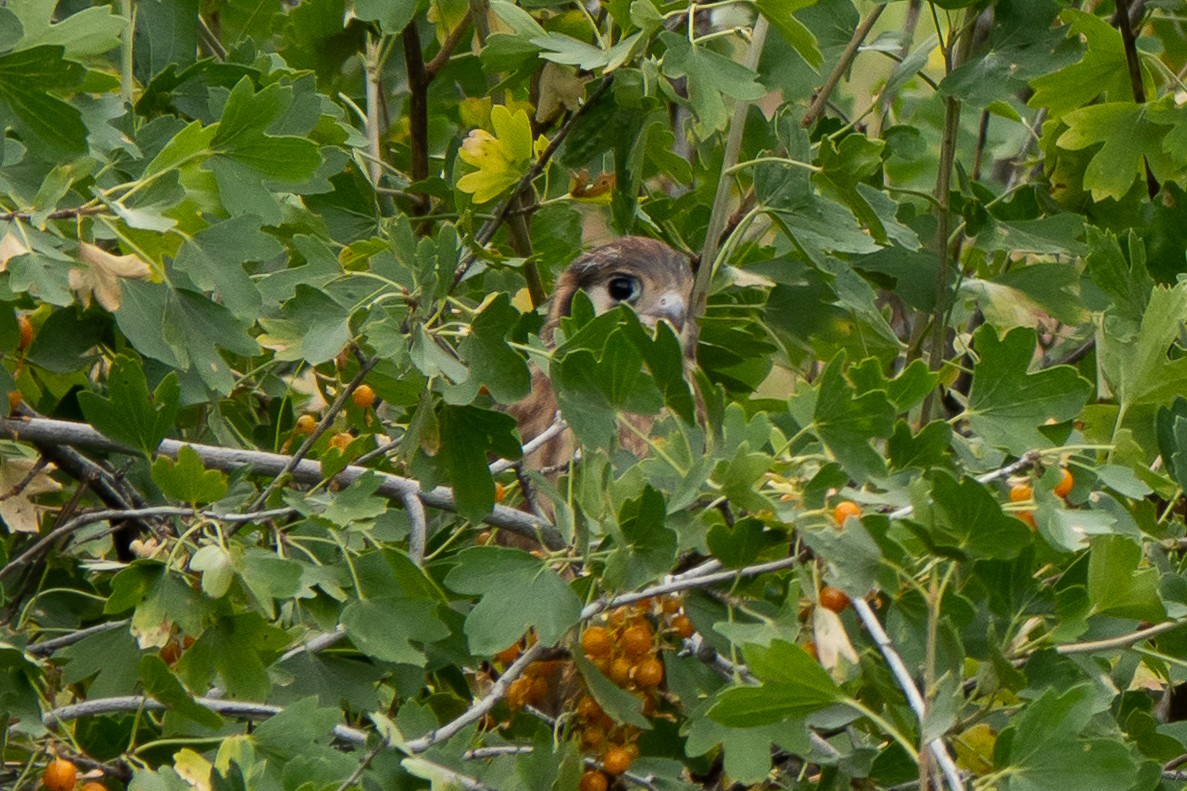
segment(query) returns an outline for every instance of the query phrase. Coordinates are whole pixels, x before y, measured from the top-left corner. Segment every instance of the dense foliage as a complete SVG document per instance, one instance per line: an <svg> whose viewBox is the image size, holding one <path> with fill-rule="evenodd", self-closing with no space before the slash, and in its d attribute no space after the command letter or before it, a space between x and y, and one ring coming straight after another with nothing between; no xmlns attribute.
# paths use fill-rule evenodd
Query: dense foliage
<svg viewBox="0 0 1187 791"><path fill-rule="evenodd" d="M1182 0L724 0L696 5L680 0L120 0L10 0L0 7L0 352L0 385L13 408L0 440L0 718L6 724L0 786L65 791L87 781L135 791L640 787L1140 789L1177 787L1187 752L1181 685L1187 678L1184 490L1187 486L1187 258L1187 4ZM657 237L697 261L697 370L686 376L679 341L665 324L650 332L627 309L596 316L580 298L551 346L540 340L544 303L558 273L587 246L627 233ZM559 473L521 470L522 440L506 407L528 394L532 367L547 371L581 452ZM657 415L644 458L618 447L627 412ZM536 551L508 547L500 532L535 538Z"/></svg>

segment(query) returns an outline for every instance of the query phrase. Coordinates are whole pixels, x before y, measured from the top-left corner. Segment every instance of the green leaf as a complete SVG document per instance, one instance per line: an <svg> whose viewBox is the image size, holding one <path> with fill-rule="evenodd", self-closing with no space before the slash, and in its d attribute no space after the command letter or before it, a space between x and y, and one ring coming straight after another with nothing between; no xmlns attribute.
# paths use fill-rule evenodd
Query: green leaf
<svg viewBox="0 0 1187 791"><path fill-rule="evenodd" d="M1035 348L1035 333L1028 329L1014 329L1000 340L995 328L986 324L974 336L973 345L979 358L973 369L973 379L965 415L973 432L981 435L989 444L1019 455L1036 448L1048 447L1051 443L1037 428L1050 422L1061 422L1077 417L1087 400L1091 387L1071 366L1058 366L1028 374Z"/></svg>
<svg viewBox="0 0 1187 791"><path fill-rule="evenodd" d="M353 0L354 15L363 20L378 22L381 30L392 36L399 35L414 17L422 5L421 0Z"/></svg>
<svg viewBox="0 0 1187 791"><path fill-rule="evenodd" d="M150 458L172 428L178 408L179 384L175 372L167 375L150 396L141 362L128 355L118 355L114 361L107 378L107 397L88 391L79 393L78 401L88 422L111 439L139 450Z"/></svg>
<svg viewBox="0 0 1187 791"><path fill-rule="evenodd" d="M143 686L146 695L163 704L176 713L207 728L219 728L223 721L220 716L195 702L192 695L185 688L162 659L154 654L147 654L139 659L139 679ZM113 657L107 656L107 661L113 661Z"/></svg>
<svg viewBox="0 0 1187 791"><path fill-rule="evenodd" d="M62 670L62 681L67 684L76 684L90 679L88 694L99 697L133 694L137 680L137 664L141 658L141 653L134 637L127 629L113 629L92 635L55 653L55 659L66 660Z"/></svg>
<svg viewBox="0 0 1187 791"><path fill-rule="evenodd" d="M186 274L197 288L214 293L236 317L248 321L257 319L261 304L261 297L258 289L242 267L249 262L266 262L279 256L284 250L275 238L263 232L258 217L242 216L218 223L194 235L183 244L175 262L175 269Z"/></svg>
<svg viewBox="0 0 1187 791"><path fill-rule="evenodd" d="M763 726L791 719L799 719L843 700L841 692L826 671L798 645L775 639L767 649L752 644L746 647L747 662L751 669L763 682L760 686L727 689L719 695L718 701L709 709L708 716L725 726L740 728Z"/></svg>
<svg viewBox="0 0 1187 791"><path fill-rule="evenodd" d="M581 652L573 652L572 657L590 693L606 713L616 721L646 730L651 728L651 724L642 713L642 701L616 685L608 678L588 659Z"/></svg>
<svg viewBox="0 0 1187 791"><path fill-rule="evenodd" d="M235 377L217 349L221 347L242 355L252 355L258 352L257 344L227 309L204 296L188 290L172 288L168 284L126 280L122 285L123 303L115 318L119 328L139 352L183 371L194 371L208 388L225 394L230 392L235 383Z"/></svg>
<svg viewBox="0 0 1187 791"><path fill-rule="evenodd" d="M423 666L426 660L423 651L417 648L413 642L423 645L445 639L451 635L449 628L435 616L436 605L427 600L384 597L351 602L342 612L341 621L349 637L358 649L375 660Z"/></svg>
<svg viewBox="0 0 1187 791"><path fill-rule="evenodd" d="M623 504L619 514L619 527L616 536L621 542L607 559L603 577L604 583L612 589L634 590L656 580L669 571L677 550L677 535L665 525L666 509L663 495L650 486L646 486L639 498L630 500Z"/></svg>
<svg viewBox="0 0 1187 791"><path fill-rule="evenodd" d="M1174 288L1156 287L1152 290L1136 336L1103 334L1100 353L1102 367L1106 378L1112 386L1121 407L1126 410L1135 405L1165 402L1182 392L1187 379L1187 358L1168 359L1168 350L1177 337L1187 316L1187 285L1177 284Z"/></svg>
<svg viewBox="0 0 1187 791"><path fill-rule="evenodd" d="M767 18L788 44L813 68L819 68L823 63L824 58L815 35L809 27L794 17L796 11L815 4L817 0L757 0L756 5L760 14Z"/></svg>
<svg viewBox="0 0 1187 791"><path fill-rule="evenodd" d="M535 629L540 641L549 644L557 642L578 620L581 606L576 594L558 575L539 559L524 551L490 546L467 549L457 555L457 564L445 578L445 584L458 593L480 596L479 601L466 617L465 629L471 652L477 656L491 656L517 641L531 628Z"/></svg>
<svg viewBox="0 0 1187 791"><path fill-rule="evenodd" d="M1081 39L1085 44L1084 57L1076 63L1030 82L1034 92L1028 103L1033 107L1046 107L1053 118L1058 118L1070 111L1088 104L1103 95L1112 101L1124 101L1133 99L1121 34L1106 21L1092 14L1074 9L1065 9L1060 16L1067 25L1066 34L1070 37Z"/></svg>
<svg viewBox="0 0 1187 791"><path fill-rule="evenodd" d="M888 401L885 392L876 390L857 395L855 388L846 381L842 372L846 363L846 355L842 352L836 355L821 375L813 421L815 433L853 478L859 480L881 477L886 471L883 457L869 444L873 438L891 436L894 424L894 409Z"/></svg>
<svg viewBox="0 0 1187 791"><path fill-rule="evenodd" d="M177 670L184 677L189 688L206 690L217 673L230 697L251 701L265 700L272 686L264 660L272 660L277 652L287 644L288 638L282 629L266 621L258 613L251 612L220 617L202 633L191 647L183 653L177 664Z"/></svg>
<svg viewBox="0 0 1187 791"><path fill-rule="evenodd" d="M1088 570L1088 594L1095 612L1118 617L1155 622L1163 621L1168 616L1159 595L1159 574L1157 569L1149 567L1142 569L1142 547L1126 535L1097 536L1092 541Z"/></svg>
<svg viewBox="0 0 1187 791"><path fill-rule="evenodd" d="M112 12L111 8L103 6L83 9L54 22L57 0L13 0L5 6L19 19L23 34L16 49L25 50L42 45L61 46L67 59L97 55L119 46L120 36L126 26L126 20Z"/></svg>
<svg viewBox="0 0 1187 791"><path fill-rule="evenodd" d="M516 432L516 420L509 415L473 406L455 407L444 403L438 412L441 443L438 453L438 460L453 488L459 514L468 519L477 520L489 513L495 502L495 485L488 466L487 453L492 452L505 459L518 459L522 454L522 448Z"/></svg>
<svg viewBox="0 0 1187 791"><path fill-rule="evenodd" d="M63 47L45 45L0 56L0 114L7 116L23 139L41 158L59 160L83 153L86 149L87 130L80 113L75 107L49 93L76 87L82 79L85 71L82 65L63 59Z"/></svg>
<svg viewBox="0 0 1187 791"><path fill-rule="evenodd" d="M501 404L510 404L526 395L530 390L531 376L525 360L508 345L507 337L520 319L520 313L512 305L508 295L500 294L477 315L470 326L470 334L460 343L458 351L471 373L462 386L447 392L447 398L452 403L470 403L481 386L487 387L492 397Z"/></svg>
<svg viewBox="0 0 1187 791"><path fill-rule="evenodd" d="M295 296L284 304L276 318L260 318L259 324L266 331L257 339L261 345L275 351L277 360L303 360L314 366L335 358L352 337L349 324L350 312L325 292L302 284L296 287Z"/></svg>
<svg viewBox="0 0 1187 791"><path fill-rule="evenodd" d="M159 457L152 465L151 472L153 480L167 497L192 504L215 502L225 497L228 489L226 475L216 470L206 470L198 453L187 444L180 448L176 462L166 457Z"/></svg>
<svg viewBox="0 0 1187 791"><path fill-rule="evenodd" d="M937 545L956 549L974 558L1010 559L1017 556L1031 541L1030 529L1019 520L1004 513L996 500L985 486L970 478L958 481L946 472L936 472L932 488L935 522L932 526L932 539Z"/></svg>
<svg viewBox="0 0 1187 791"><path fill-rule="evenodd" d="M201 573L201 584L203 592L212 599L222 598L228 591L234 579L234 565L230 554L227 549L218 544L207 544L196 551L190 558L189 568Z"/></svg>
<svg viewBox="0 0 1187 791"><path fill-rule="evenodd" d="M1068 128L1056 141L1061 148L1077 151L1100 145L1087 164L1083 176L1083 186L1090 190L1094 200L1099 201L1109 198L1120 200L1127 194L1136 179L1144 177L1147 165L1159 181L1175 178L1182 173L1182 166L1164 147L1164 142L1174 122L1170 117L1152 112L1152 108L1132 102L1110 102L1081 108L1065 115L1063 119Z"/></svg>
<svg viewBox="0 0 1187 791"><path fill-rule="evenodd" d="M702 138L725 127L728 119L724 96L740 100L756 100L764 95L766 89L756 80L757 75L743 65L721 55L705 46L694 45L684 36L665 30L658 37L667 48L662 65L663 74L669 78L687 78L688 101L695 116L698 136Z"/></svg>
<svg viewBox="0 0 1187 791"><path fill-rule="evenodd" d="M1093 689L1086 684L1069 689L1061 695L1057 689L1049 688L1036 700L1030 702L1020 714L1013 725L999 737L995 757L995 769L1009 769L1003 787L1012 791L1043 791L1061 785L1094 791L1131 787L1137 767L1126 745L1117 740L1079 738L1093 712Z"/></svg>

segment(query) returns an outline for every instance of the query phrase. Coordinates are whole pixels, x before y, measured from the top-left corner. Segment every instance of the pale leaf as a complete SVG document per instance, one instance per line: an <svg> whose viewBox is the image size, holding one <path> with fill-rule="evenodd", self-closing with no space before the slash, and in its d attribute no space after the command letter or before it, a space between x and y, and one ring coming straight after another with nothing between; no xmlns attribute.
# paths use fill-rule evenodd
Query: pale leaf
<svg viewBox="0 0 1187 791"><path fill-rule="evenodd" d="M76 292L85 307L89 307L92 297L106 310L116 312L121 304L121 279L149 279L152 275L152 268L136 254L116 255L83 241L79 247L81 261L86 267L71 270L69 278L69 288Z"/></svg>

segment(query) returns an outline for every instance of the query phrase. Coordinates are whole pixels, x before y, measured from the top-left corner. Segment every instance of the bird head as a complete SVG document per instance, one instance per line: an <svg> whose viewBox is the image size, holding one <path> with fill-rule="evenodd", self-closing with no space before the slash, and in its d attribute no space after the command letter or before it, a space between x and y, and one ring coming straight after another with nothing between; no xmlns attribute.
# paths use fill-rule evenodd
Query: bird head
<svg viewBox="0 0 1187 791"><path fill-rule="evenodd" d="M559 324L560 318L570 314L573 297L577 291L585 291L598 315L623 304L632 308L643 324L653 328L660 320L669 323L680 337L686 349L691 348L688 316L693 280L688 260L661 242L643 237L627 236L590 250L572 263L559 279L550 311L548 326L549 331Z"/></svg>

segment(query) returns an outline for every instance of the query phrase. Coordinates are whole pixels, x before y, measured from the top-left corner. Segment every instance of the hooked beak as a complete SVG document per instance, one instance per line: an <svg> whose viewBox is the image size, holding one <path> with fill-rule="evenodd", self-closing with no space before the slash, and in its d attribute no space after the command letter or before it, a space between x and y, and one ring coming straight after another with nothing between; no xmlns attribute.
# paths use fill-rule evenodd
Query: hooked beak
<svg viewBox="0 0 1187 791"><path fill-rule="evenodd" d="M649 322L654 325L654 321L664 320L671 324L678 334L682 332L687 316L687 307L683 295L675 291L670 291L661 296L652 310L646 315L653 321Z"/></svg>

